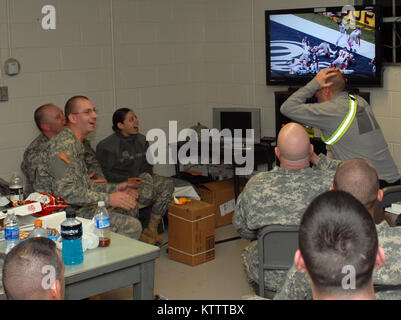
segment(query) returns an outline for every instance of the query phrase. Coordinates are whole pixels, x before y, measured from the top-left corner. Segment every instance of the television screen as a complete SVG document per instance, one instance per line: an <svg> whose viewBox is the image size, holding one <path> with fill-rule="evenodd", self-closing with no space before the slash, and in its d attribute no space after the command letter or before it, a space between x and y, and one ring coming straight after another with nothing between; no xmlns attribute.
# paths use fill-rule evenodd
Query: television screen
<svg viewBox="0 0 401 320"><path fill-rule="evenodd" d="M284 10L266 11L266 57L267 85L303 85L312 79L319 70L334 66L342 69L350 86L381 86L380 24L381 20L379 8L375 6L367 7L359 7L345 6L345 7Z"/></svg>

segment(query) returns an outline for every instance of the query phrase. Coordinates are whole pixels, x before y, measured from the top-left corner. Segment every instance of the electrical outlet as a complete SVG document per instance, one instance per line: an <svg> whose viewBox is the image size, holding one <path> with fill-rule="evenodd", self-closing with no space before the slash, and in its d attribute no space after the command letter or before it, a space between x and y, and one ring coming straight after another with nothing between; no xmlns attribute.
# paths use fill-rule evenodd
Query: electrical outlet
<svg viewBox="0 0 401 320"><path fill-rule="evenodd" d="M4 87L0 87L0 101L8 101L8 87L6 86Z"/></svg>

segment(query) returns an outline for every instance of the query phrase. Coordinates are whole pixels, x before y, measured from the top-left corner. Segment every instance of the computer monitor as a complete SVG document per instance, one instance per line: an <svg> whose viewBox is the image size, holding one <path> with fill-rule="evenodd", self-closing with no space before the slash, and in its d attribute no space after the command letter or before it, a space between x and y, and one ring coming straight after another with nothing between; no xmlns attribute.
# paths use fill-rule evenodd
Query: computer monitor
<svg viewBox="0 0 401 320"><path fill-rule="evenodd" d="M242 129L242 138L245 143L246 138L247 140L246 131L248 129L253 129L254 135L254 143L260 143L261 133L260 108L213 108L213 128L217 129L221 131L225 129L229 129L233 138L234 136L234 129Z"/></svg>

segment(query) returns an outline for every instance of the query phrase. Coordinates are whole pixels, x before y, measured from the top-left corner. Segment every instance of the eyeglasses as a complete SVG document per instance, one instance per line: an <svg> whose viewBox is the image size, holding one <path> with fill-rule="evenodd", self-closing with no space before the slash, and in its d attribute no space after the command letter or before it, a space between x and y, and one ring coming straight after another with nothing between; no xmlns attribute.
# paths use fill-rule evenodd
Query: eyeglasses
<svg viewBox="0 0 401 320"><path fill-rule="evenodd" d="M90 109L80 112L72 112L72 114L84 114L89 115L93 113L98 114L98 110L97 112L96 108L92 109L94 110Z"/></svg>

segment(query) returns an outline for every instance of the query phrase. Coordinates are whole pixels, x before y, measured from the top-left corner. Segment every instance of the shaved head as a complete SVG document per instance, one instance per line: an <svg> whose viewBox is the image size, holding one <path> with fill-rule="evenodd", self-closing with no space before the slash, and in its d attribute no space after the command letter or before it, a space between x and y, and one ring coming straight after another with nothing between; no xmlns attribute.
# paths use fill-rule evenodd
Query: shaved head
<svg viewBox="0 0 401 320"><path fill-rule="evenodd" d="M358 158L354 158L345 161L340 165L335 174L333 186L335 190L340 190L348 192L361 202L367 209L371 209L374 205L376 201L379 189L379 180L375 169L368 161Z"/></svg>
<svg viewBox="0 0 401 320"><path fill-rule="evenodd" d="M280 155L280 161L284 160L293 161L298 161L307 159L309 164L309 159L311 152L311 146L309 137L304 127L299 124L295 123L287 123L280 131L277 140L277 147L279 151Z"/></svg>

